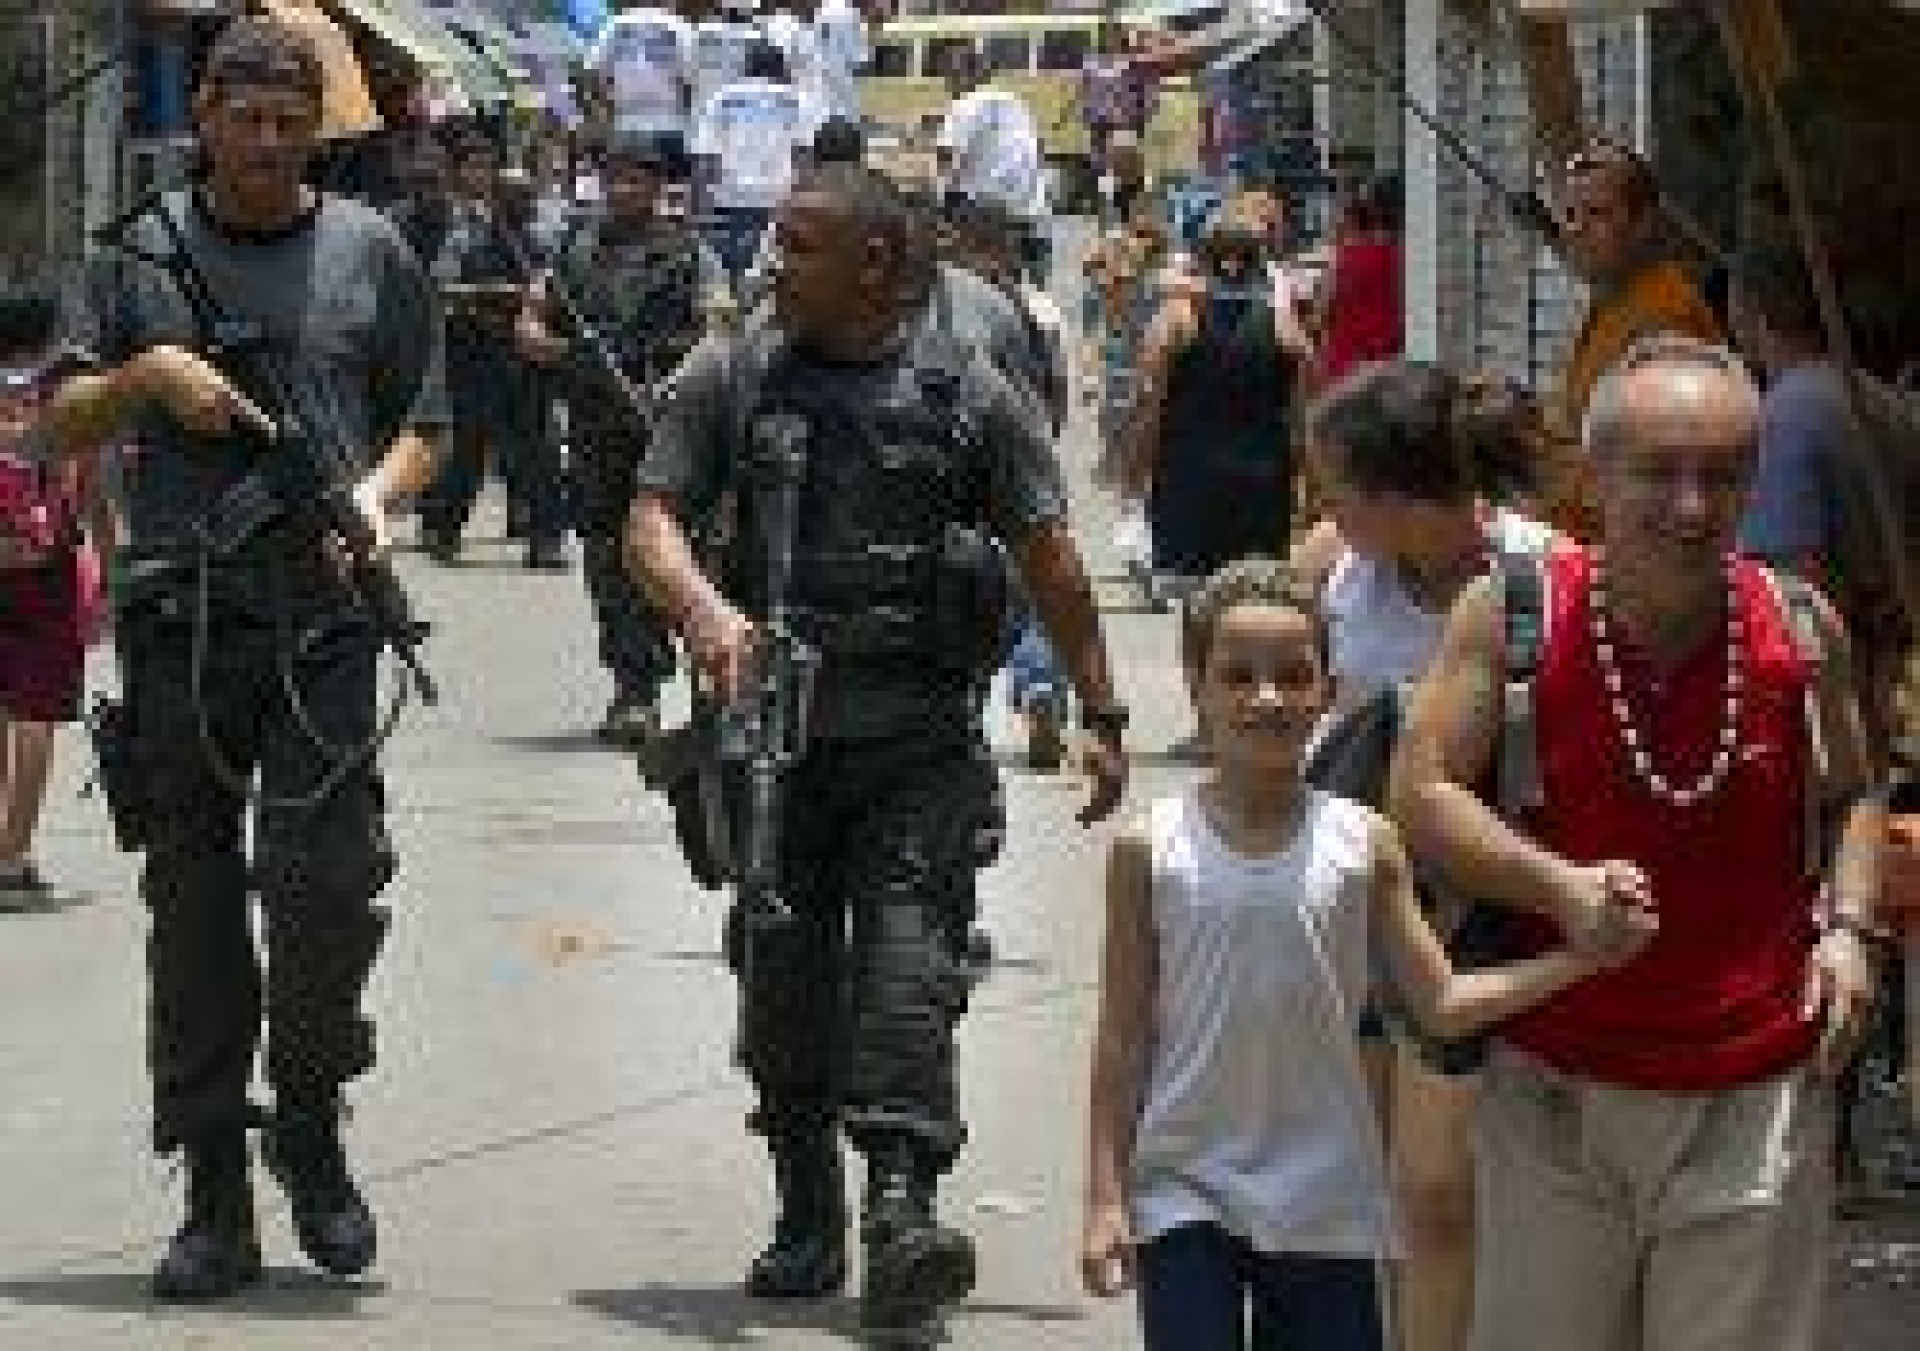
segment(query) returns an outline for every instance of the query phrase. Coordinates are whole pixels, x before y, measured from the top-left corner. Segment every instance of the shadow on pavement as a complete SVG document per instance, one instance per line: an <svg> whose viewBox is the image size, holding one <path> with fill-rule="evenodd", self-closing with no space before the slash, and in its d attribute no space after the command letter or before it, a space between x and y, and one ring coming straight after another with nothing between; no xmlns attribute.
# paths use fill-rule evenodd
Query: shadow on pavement
<svg viewBox="0 0 1920 1351"><path fill-rule="evenodd" d="M774 1302L752 1299L737 1287L644 1286L626 1290L597 1290L577 1292L571 1298L576 1305L610 1320L713 1346L776 1345L781 1330L811 1330L828 1334L857 1346L856 1308L851 1301L839 1299L801 1302Z"/></svg>
<svg viewBox="0 0 1920 1351"><path fill-rule="evenodd" d="M854 1346L867 1344L857 1326L857 1304L850 1298L788 1303L751 1299L737 1287L691 1287L647 1286L628 1290L575 1292L574 1304L615 1321L714 1346L775 1346L780 1331L807 1330L827 1334ZM1070 1306L967 1300L952 1311L942 1341L948 1346L966 1345L966 1329L955 1324L989 1321L1041 1325L1079 1323L1086 1313Z"/></svg>
<svg viewBox="0 0 1920 1351"><path fill-rule="evenodd" d="M92 892L60 891L51 894L25 899L0 900L0 919L60 915L89 905L100 899Z"/></svg>
<svg viewBox="0 0 1920 1351"><path fill-rule="evenodd" d="M497 735L489 738L492 744L512 750L533 753L562 753L595 752L610 755L614 754L633 755L633 750L609 742L591 726L540 733Z"/></svg>
<svg viewBox="0 0 1920 1351"><path fill-rule="evenodd" d="M380 1281L346 1281L329 1278L301 1268L269 1268L263 1283L226 1300L200 1305L167 1305L154 1300L147 1274L139 1272L89 1272L0 1279L0 1304L119 1313L149 1313L158 1318L198 1313L285 1320L336 1320L356 1316L362 1301L386 1293L387 1285Z"/></svg>

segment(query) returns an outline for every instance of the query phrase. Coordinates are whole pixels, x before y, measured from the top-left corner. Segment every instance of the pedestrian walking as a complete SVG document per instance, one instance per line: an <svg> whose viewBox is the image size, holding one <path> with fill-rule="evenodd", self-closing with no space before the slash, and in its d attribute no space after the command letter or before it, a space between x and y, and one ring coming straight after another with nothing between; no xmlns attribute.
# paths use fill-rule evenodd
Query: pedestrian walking
<svg viewBox="0 0 1920 1351"><path fill-rule="evenodd" d="M60 349L60 300L48 286L26 283L0 290L0 912L56 905L65 893L44 876L33 855L58 729L80 717L85 652L100 628L101 582L97 551L112 548L111 518L93 465L81 462L46 465L34 450L42 408L58 380L73 368L74 354Z"/></svg>
<svg viewBox="0 0 1920 1351"><path fill-rule="evenodd" d="M1285 543L1291 525L1296 464L1293 423L1299 370L1306 352L1304 336L1276 307L1265 269L1265 235L1253 222L1225 215L1210 226L1200 248L1197 273L1166 295L1141 353L1126 495L1147 503L1156 575L1191 583L1239 557L1271 554Z"/></svg>
<svg viewBox="0 0 1920 1351"><path fill-rule="evenodd" d="M772 1153L779 1206L772 1242L749 1269L748 1291L763 1297L815 1297L840 1288L848 1271L840 1134L866 1158L861 1320L872 1335L926 1334L975 1281L973 1242L938 1219L938 1186L962 1148L954 1034L971 984L975 872L993 858L1001 825L997 785L978 725L979 690L999 659L1005 622L1003 546L1015 561L1077 687L1097 786L1085 820L1110 812L1123 790L1125 712L1116 704L1090 585L1066 527L1061 478L1032 402L1001 378L956 323L925 217L870 169L824 165L803 178L778 217L780 264L771 314L696 352L678 375L641 474L631 542L652 593L676 620L722 713L744 697L798 699L803 741L782 751L778 817L754 816L756 832L777 827L781 919L736 908L728 950L743 987L739 1056L759 1099L753 1121ZM729 496L737 515L718 584L697 564L686 539Z"/></svg>
<svg viewBox="0 0 1920 1351"><path fill-rule="evenodd" d="M1529 495L1542 458L1537 411L1525 395L1499 376L1460 377L1431 364L1400 360L1363 366L1317 399L1308 418L1307 441L1327 518L1302 535L1289 561L1322 605L1327 624L1333 704L1309 758L1314 772L1345 762L1349 779L1380 808L1406 691L1421 678L1438 647L1446 615L1461 592L1505 558L1545 554L1555 538L1551 529L1504 505ZM1390 1151L1393 1189L1404 1226L1405 1254L1395 1271L1395 1319L1402 1351L1464 1351L1470 1325L1474 1246L1471 1129L1477 1059L1461 1047L1391 1033L1387 1000L1374 999L1363 1011L1359 1031ZM1478 955L1460 944L1458 907L1423 887L1423 904L1457 960L1469 965Z"/></svg>
<svg viewBox="0 0 1920 1351"><path fill-rule="evenodd" d="M1591 538L1599 527L1588 463L1580 453L1582 425L1596 381L1637 341L1665 333L1716 343L1722 330L1660 208L1660 187L1649 164L1629 147L1599 138L1570 159L1562 175L1562 253L1569 270L1589 288L1587 303L1547 410L1558 454L1548 481L1548 517L1556 526L1579 538Z"/></svg>
<svg viewBox="0 0 1920 1351"><path fill-rule="evenodd" d="M371 208L303 186L320 128L321 67L299 35L269 20L234 19L208 51L195 99L196 133L208 170L191 190L169 193L128 227L139 253L171 267L118 258L98 273L74 345L98 364L60 384L42 421L49 454L72 456L131 436L114 625L124 701L102 753L122 841L143 849L154 1148L186 1153L187 1215L154 1276L161 1299L198 1300L229 1295L262 1275L247 1133L264 1121L266 1160L288 1197L301 1249L325 1272L357 1276L375 1260L376 1223L350 1169L343 1137L346 1087L375 1066L375 1038L361 1002L390 921L375 901L395 873L379 770L378 637L333 539L305 528L298 512L258 514L263 456L304 453L296 446L260 447L275 418L211 362L239 333L284 368L324 444L307 451L345 474L370 532L384 538L385 503L425 482L444 412L439 373L440 318L430 283L396 229ZM270 1112L248 1101L262 1035ZM181 291L189 267L197 269L219 315Z"/></svg>
<svg viewBox="0 0 1920 1351"><path fill-rule="evenodd" d="M425 259L444 305L446 380L453 428L447 451L419 504L420 535L429 555L442 564L456 563L464 547L466 530L484 488L490 464L508 487L508 536L524 542L526 567L539 570L565 570L565 512L554 450L535 443L549 434L536 374L515 347L513 327L532 264L530 221L512 211L500 149L484 135L467 129L453 134L450 156L454 191L437 250Z"/></svg>
<svg viewBox="0 0 1920 1351"><path fill-rule="evenodd" d="M1393 828L1369 808L1307 787L1301 776L1302 753L1332 694L1319 601L1280 563L1250 557L1211 578L1193 603L1198 713L1214 766L1202 783L1161 801L1113 843L1107 870L1107 927L1093 1064L1088 1195L1081 1254L1084 1283L1100 1296L1138 1285L1142 1336L1148 1351L1224 1351L1247 1346L1305 1351L1381 1351L1386 1346L1376 1264L1398 1252L1390 1194L1355 1034L1376 966L1385 969L1423 1024L1451 1036L1500 1021L1599 969L1598 961L1566 950L1482 971L1456 973L1418 905L1409 868Z"/></svg>
<svg viewBox="0 0 1920 1351"><path fill-rule="evenodd" d="M769 42L756 42L747 49L742 77L719 88L697 112L692 145L699 179L710 207L711 242L736 288L749 270L775 209L786 195L821 123L821 106L792 81L780 50Z"/></svg>
<svg viewBox="0 0 1920 1351"><path fill-rule="evenodd" d="M1602 532L1593 546L1556 549L1533 578L1542 599L1528 638L1505 622L1512 593L1489 581L1463 595L1408 717L1392 798L1417 862L1462 893L1517 907L1503 945L1524 955L1566 938L1584 948L1630 930L1625 902L1657 912L1660 930L1642 954L1500 1027L1478 1103L1475 1351L1539 1347L1543 1328L1564 1351L1816 1351L1833 1192L1833 1087L1872 1006L1886 811L1863 734L1844 630L1819 595L1732 552L1754 463L1760 399L1739 358L1721 348L1669 336L1632 350L1596 386L1585 424ZM1525 784L1501 814L1476 795L1499 763ZM1533 646L1530 680L1507 664L1518 640Z"/></svg>
<svg viewBox="0 0 1920 1351"><path fill-rule="evenodd" d="M686 221L660 211L669 165L657 146L646 140L617 138L603 159L604 205L579 223L558 246L547 272L532 287L517 323L517 338L524 357L553 372L568 410L571 475L583 545L582 570L599 631L599 656L614 680L614 693L598 730L603 739L637 748L650 744L660 729L660 696L677 665L668 624L647 600L627 568L623 541L639 464L646 451L656 387L690 352L727 289L723 268Z"/></svg>

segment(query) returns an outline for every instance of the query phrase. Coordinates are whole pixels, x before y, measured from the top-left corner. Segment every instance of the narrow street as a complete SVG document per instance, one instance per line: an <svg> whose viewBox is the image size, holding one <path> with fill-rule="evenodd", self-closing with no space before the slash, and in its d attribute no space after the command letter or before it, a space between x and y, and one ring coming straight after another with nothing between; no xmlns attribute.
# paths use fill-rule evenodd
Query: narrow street
<svg viewBox="0 0 1920 1351"><path fill-rule="evenodd" d="M640 787L628 761L587 736L605 695L577 576L526 573L489 514L460 567L440 570L409 554L402 567L437 628L430 655L446 689L442 706L410 714L390 753L393 819L405 866L390 896L398 925L375 988L386 1063L358 1097L352 1135L385 1229L376 1279L339 1286L308 1276L267 1181L270 1284L218 1311L157 1310L146 1297L146 1268L174 1221L179 1179L147 1153L142 1051L142 926L132 861L112 852L100 804L77 796L86 771L80 738L65 741L42 852L50 874L88 894L72 909L0 919L0 1348L391 1348L395 1351L698 1346L832 1347L852 1342L851 1302L781 1310L741 1298L736 1277L768 1219L761 1155L742 1125L748 1098L727 1060L732 986L716 952L721 899L694 889L676 857L663 805ZM1130 1344L1131 1310L1084 1300L1074 1280L1086 1046L1093 1011L1103 831L1076 827L1077 780L1028 774L1005 747L1011 824L1006 859L985 878L985 910L1001 956L965 1032L965 1087L975 1138L950 1191L950 1211L981 1238L983 1282L952 1326L951 1345L971 1351L1091 1351ZM1920 1217L1851 1232L1835 1259L1846 1316L1831 1351L1907 1348L1920 1292ZM1137 805L1189 774L1165 753L1187 730L1170 619L1134 611L1110 582L1109 633L1138 726ZM1098 567L1108 531L1100 503L1082 502L1080 522ZM1066 463L1081 482L1091 453L1084 431L1071 438Z"/></svg>

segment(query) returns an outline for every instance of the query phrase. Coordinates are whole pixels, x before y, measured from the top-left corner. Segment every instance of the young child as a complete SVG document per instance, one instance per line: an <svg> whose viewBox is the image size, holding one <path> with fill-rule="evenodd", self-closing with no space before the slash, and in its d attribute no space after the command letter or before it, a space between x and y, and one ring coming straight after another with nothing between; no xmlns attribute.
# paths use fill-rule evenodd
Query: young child
<svg viewBox="0 0 1920 1351"><path fill-rule="evenodd" d="M0 911L52 904L58 895L36 868L31 851L48 780L56 726L78 718L85 651L100 613L99 574L85 543L82 522L91 493L79 463L51 467L37 461L29 445L38 414L53 380L59 304L50 288L28 285L0 289Z"/></svg>
<svg viewBox="0 0 1920 1351"><path fill-rule="evenodd" d="M1393 979L1411 1012L1437 1035L1459 1036L1505 1019L1594 971L1589 961L1563 951L1502 967L1458 974L1421 913L1396 832L1370 809L1307 788L1300 779L1302 751L1330 696L1324 623L1312 592L1278 562L1252 558L1227 566L1208 581L1194 602L1194 688L1201 729L1213 756L1210 776L1184 794L1155 802L1145 822L1115 839L1107 875L1108 921L1092 1082L1088 1192L1081 1258L1086 1288L1105 1297L1136 1285L1147 1351L1236 1351L1244 1347L1315 1351L1380 1351L1384 1343L1375 1265L1397 1251L1385 1168L1354 1029L1376 965Z"/></svg>

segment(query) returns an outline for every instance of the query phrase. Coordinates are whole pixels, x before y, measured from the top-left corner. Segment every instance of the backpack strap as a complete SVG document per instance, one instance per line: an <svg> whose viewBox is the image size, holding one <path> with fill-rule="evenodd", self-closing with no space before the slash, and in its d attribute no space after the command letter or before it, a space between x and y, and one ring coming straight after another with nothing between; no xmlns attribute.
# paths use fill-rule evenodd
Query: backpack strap
<svg viewBox="0 0 1920 1351"><path fill-rule="evenodd" d="M1775 605L1787 621L1795 651L1808 673L1802 698L1806 745L1803 793L1803 865L1809 878L1823 875L1827 856L1826 802L1831 758L1821 706L1821 689L1829 656L1816 593L1811 584L1795 574L1760 563L1760 571Z"/></svg>
<svg viewBox="0 0 1920 1351"><path fill-rule="evenodd" d="M1503 547L1496 558L1501 590L1503 625L1503 696L1496 783L1497 807L1510 820L1544 805L1544 784L1540 768L1534 688L1545 644L1547 585L1545 565L1538 555Z"/></svg>

